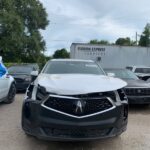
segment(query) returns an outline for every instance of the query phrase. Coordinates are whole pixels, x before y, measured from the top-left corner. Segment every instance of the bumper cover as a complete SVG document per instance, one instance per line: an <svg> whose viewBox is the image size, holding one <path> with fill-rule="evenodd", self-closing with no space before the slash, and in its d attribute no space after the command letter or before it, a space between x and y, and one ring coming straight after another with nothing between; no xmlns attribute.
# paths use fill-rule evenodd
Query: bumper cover
<svg viewBox="0 0 150 150"><path fill-rule="evenodd" d="M98 139L111 137L119 135L126 130L128 119L128 105L126 104L122 104L118 106L114 109L104 113L89 117L80 119L76 118L74 118L61 114L47 109L41 106L41 104L39 101L25 100L23 105L22 114L22 127L24 131L28 134L35 136L38 138L46 140L63 141L82 141Z"/></svg>
<svg viewBox="0 0 150 150"><path fill-rule="evenodd" d="M128 96L129 104L150 104L150 96Z"/></svg>

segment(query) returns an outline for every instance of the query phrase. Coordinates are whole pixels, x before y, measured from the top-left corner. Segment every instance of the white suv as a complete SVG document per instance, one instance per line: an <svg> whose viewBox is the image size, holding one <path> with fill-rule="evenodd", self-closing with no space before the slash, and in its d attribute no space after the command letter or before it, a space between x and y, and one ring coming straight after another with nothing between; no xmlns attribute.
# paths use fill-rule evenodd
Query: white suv
<svg viewBox="0 0 150 150"><path fill-rule="evenodd" d="M130 70L136 74L139 78L146 81L147 80L150 78L150 67L144 66L127 66L126 69Z"/></svg>
<svg viewBox="0 0 150 150"><path fill-rule="evenodd" d="M15 98L16 90L15 82L13 78L14 77L12 77L8 75L4 75L4 76L0 78L0 102L4 102L8 104L12 103L13 102Z"/></svg>
<svg viewBox="0 0 150 150"><path fill-rule="evenodd" d="M37 76L36 80L28 87L22 109L22 126L25 133L31 135L44 139L48 140L67 141L79 141L92 140L102 138L117 136L126 130L128 117L128 101L123 89L127 84L127 83L119 79L106 76L102 68L92 61L88 60L62 59L57 60L50 60L39 75L37 72L32 72L32 76Z"/></svg>
<svg viewBox="0 0 150 150"><path fill-rule="evenodd" d="M6 71L5 71L4 75L3 72L0 77L0 102L4 102L8 104L12 103L14 101L16 92L16 87L14 78L12 76L8 75ZM2 58L0 55L0 59L1 65L2 67L2 63L1 60L2 62ZM2 72L3 70L4 65L2 68Z"/></svg>

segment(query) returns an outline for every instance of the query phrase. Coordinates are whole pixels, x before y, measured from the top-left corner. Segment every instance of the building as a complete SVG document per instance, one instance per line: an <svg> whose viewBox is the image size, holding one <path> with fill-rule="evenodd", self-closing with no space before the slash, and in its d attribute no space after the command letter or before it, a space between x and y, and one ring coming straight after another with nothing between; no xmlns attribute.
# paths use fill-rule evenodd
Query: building
<svg viewBox="0 0 150 150"><path fill-rule="evenodd" d="M78 43L73 43L71 46L70 50L71 52L71 58L76 59L90 59L96 61L100 63L102 67L109 68L109 67L114 68L124 68L129 65L141 65L150 66L150 48L146 47L130 46L125 46L107 45L101 45Z"/></svg>

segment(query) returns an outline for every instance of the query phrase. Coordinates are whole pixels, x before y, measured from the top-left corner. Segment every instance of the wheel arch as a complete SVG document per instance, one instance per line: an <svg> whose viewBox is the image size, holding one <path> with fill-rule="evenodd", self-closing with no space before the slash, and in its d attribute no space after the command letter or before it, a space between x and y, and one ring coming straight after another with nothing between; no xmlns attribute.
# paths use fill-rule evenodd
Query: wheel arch
<svg viewBox="0 0 150 150"><path fill-rule="evenodd" d="M7 94L8 94L13 83L14 84L15 84L16 87L16 82L14 78L11 76L9 76L8 86L8 90Z"/></svg>

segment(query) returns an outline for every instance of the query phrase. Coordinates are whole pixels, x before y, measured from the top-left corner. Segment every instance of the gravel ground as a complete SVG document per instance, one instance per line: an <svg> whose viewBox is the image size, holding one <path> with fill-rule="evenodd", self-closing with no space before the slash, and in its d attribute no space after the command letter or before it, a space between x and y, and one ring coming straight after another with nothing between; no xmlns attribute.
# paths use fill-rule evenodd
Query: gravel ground
<svg viewBox="0 0 150 150"><path fill-rule="evenodd" d="M21 110L22 104L23 94L18 94L16 97L16 101L12 104L8 105L4 104L0 104L0 150L150 150L150 107L139 107L135 106L131 108L130 107L129 119L128 130L123 134L120 137L116 138L102 140L91 142L73 142L75 143L67 142L51 142L41 141L33 137L29 137L25 135L21 128Z"/></svg>

